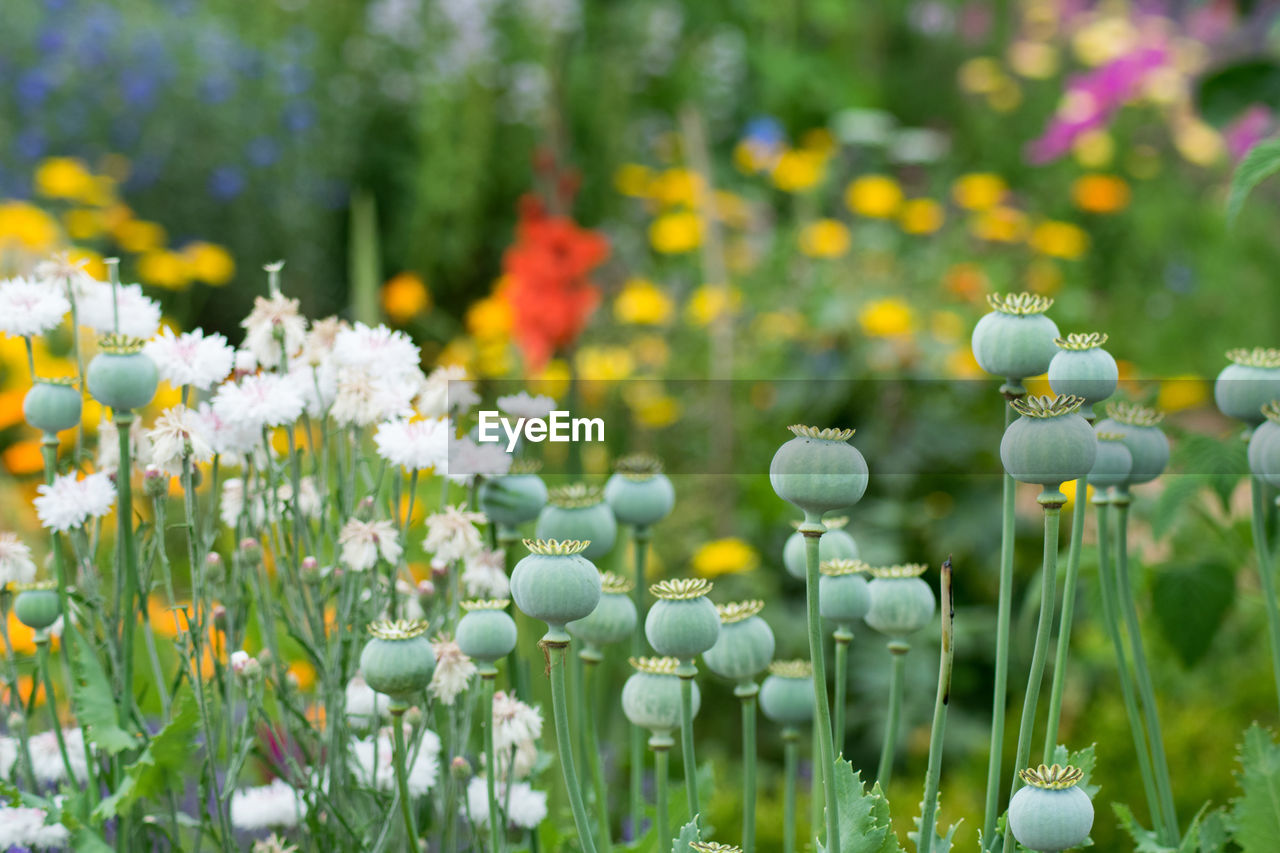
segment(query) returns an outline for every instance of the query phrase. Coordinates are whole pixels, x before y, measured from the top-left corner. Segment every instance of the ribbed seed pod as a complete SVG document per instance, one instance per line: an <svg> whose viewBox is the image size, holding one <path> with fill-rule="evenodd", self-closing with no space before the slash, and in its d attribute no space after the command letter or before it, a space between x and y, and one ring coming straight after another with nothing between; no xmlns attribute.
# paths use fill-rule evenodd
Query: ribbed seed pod
<svg viewBox="0 0 1280 853"><path fill-rule="evenodd" d="M529 460L515 460L508 474L482 480L477 496L480 508L492 522L502 527L515 528L538 517L548 500L548 489L537 472L541 466L536 462Z"/></svg>
<svg viewBox="0 0 1280 853"><path fill-rule="evenodd" d="M61 613L60 602L55 583L50 581L16 585L13 587L17 593L14 603L14 614L23 625L37 632L43 631L54 625Z"/></svg>
<svg viewBox="0 0 1280 853"><path fill-rule="evenodd" d="M585 643L584 655L597 659L605 646L620 642L632 636L638 618L634 602L630 594L633 588L633 581L610 572L601 575L602 594L596 608L587 616L567 624L567 633Z"/></svg>
<svg viewBox="0 0 1280 853"><path fill-rule="evenodd" d="M921 564L905 564L886 567L872 567L873 578L869 585L871 605L865 619L866 625L894 640L901 640L929 624L936 608L936 599L932 589L921 577L927 567Z"/></svg>
<svg viewBox="0 0 1280 853"><path fill-rule="evenodd" d="M872 569L865 563L855 559L824 560L820 565L819 596L819 608L822 616L842 628L852 629L853 625L867 616L871 606L871 596L870 585L866 577Z"/></svg>
<svg viewBox="0 0 1280 853"><path fill-rule="evenodd" d="M80 422L82 407L82 397L72 378L60 379L37 379L24 397L23 410L26 423L45 434L54 434L74 427Z"/></svg>
<svg viewBox="0 0 1280 853"><path fill-rule="evenodd" d="M773 657L775 646L774 634L767 622L759 615L765 604L760 599L722 605L717 608L721 623L719 635L715 645L703 655L704 662L711 671L722 677L740 683L751 680L767 668Z"/></svg>
<svg viewBox="0 0 1280 853"><path fill-rule="evenodd" d="M769 667L769 674L762 683L759 698L761 712L772 722L785 727L797 727L811 723L815 712L815 698L813 684L813 670L809 661L805 660L777 661Z"/></svg>
<svg viewBox="0 0 1280 853"><path fill-rule="evenodd" d="M824 561L840 559L857 559L860 553L854 537L845 528L848 522L848 517L837 516L822 519L827 530L819 539L819 560ZM796 530L785 542L783 553L784 567L791 576L802 581L806 578L806 554L803 534Z"/></svg>
<svg viewBox="0 0 1280 853"><path fill-rule="evenodd" d="M678 579L662 581L650 587L650 592L659 600L650 608L645 621L645 634L652 648L660 654L687 661L704 653L714 646L720 633L720 617L715 606L707 597L713 585L705 579Z"/></svg>
<svg viewBox="0 0 1280 853"><path fill-rule="evenodd" d="M1078 412L1084 400L1077 397L1029 397L1013 400L1009 403L1021 416L1006 428L1000 447L1001 460L1008 474L1020 482L1038 484L1055 491L1062 483L1086 476L1092 467L1096 457L1097 443L1093 430Z"/></svg>
<svg viewBox="0 0 1280 853"><path fill-rule="evenodd" d="M1119 377L1118 366L1113 356L1101 347L1109 337L1104 333L1074 334L1056 339L1055 344L1059 350L1053 357L1048 368L1048 381L1055 394L1083 398L1086 413L1091 413L1096 405L1110 397L1116 390Z"/></svg>
<svg viewBox="0 0 1280 853"><path fill-rule="evenodd" d="M856 431L845 429L827 429L798 425L789 428L796 437L781 446L775 454L770 464L770 482L776 494L815 519L826 513L850 507L860 500L868 484L868 469L862 454L847 442Z"/></svg>
<svg viewBox="0 0 1280 853"><path fill-rule="evenodd" d="M630 662L635 671L624 684L621 700L624 713L632 724L649 730L656 735L668 737L681 724L681 678L675 674L679 663L674 657L660 658L632 658ZM700 692L695 681L691 682L693 713L695 718L700 708Z"/></svg>
<svg viewBox="0 0 1280 853"><path fill-rule="evenodd" d="M152 400L158 386L158 370L151 358L144 353L142 340L115 335L107 335L100 341L100 351L91 361L86 372L87 388L97 401L118 413L141 408Z"/></svg>
<svg viewBox="0 0 1280 853"><path fill-rule="evenodd" d="M1231 363L1221 371L1215 382L1214 397L1219 409L1226 415L1252 425L1260 424L1264 419L1261 409L1266 404L1280 398L1280 349L1258 348L1250 349L1233 349L1225 355Z"/></svg>
<svg viewBox="0 0 1280 853"><path fill-rule="evenodd" d="M579 541L527 540L523 541L530 553L514 566L510 582L511 595L518 608L530 617L548 623L548 639L568 641L565 624L586 617L595 609L602 594L601 574L584 555L590 543Z"/></svg>
<svg viewBox="0 0 1280 853"><path fill-rule="evenodd" d="M675 504L675 491L670 479L662 472L662 462L655 457L645 454L636 454L619 458L615 464L615 472L605 484L604 497L619 523L640 527L651 526L669 515Z"/></svg>
<svg viewBox="0 0 1280 853"><path fill-rule="evenodd" d="M517 641L517 630L515 622L505 609L511 602L505 599L465 601L461 603L464 614L459 621L455 633L455 640L461 651L479 664L488 664L491 672L493 663L504 657L514 649Z"/></svg>
<svg viewBox="0 0 1280 853"><path fill-rule="evenodd" d="M1107 418L1095 425L1095 431L1119 434L1122 441L1129 450L1132 458L1132 468L1126 487L1145 483L1154 479L1163 472L1169 461L1170 447L1168 440L1158 425L1163 419L1163 415L1153 409L1126 403L1109 403L1106 407Z"/></svg>
<svg viewBox="0 0 1280 853"><path fill-rule="evenodd" d="M1057 853L1080 846L1088 836L1094 820L1094 810L1089 797L1078 785L1083 773L1075 767L1049 766L1042 765L1034 769L1023 769L1018 772L1026 785L1015 793L1009 804L1008 814L1009 826L1015 838L1022 846L1039 853Z"/></svg>
<svg viewBox="0 0 1280 853"><path fill-rule="evenodd" d="M390 621L380 620L370 624L368 629L371 637L362 650L360 658L360 671L368 685L376 691L388 695L396 704L409 705L430 683L435 667L434 651L426 633L429 624L423 620L406 620Z"/></svg>
<svg viewBox="0 0 1280 853"><path fill-rule="evenodd" d="M588 543L583 556L595 562L608 554L615 542L617 531L617 521L611 508L604 501L602 491L597 487L579 483L550 489L547 505L539 513L536 529L537 538L545 540L574 540Z"/></svg>
<svg viewBox="0 0 1280 853"><path fill-rule="evenodd" d="M1052 299L1028 293L1007 294L988 294L988 301L993 310L981 318L975 326L971 340L974 357L981 368L991 375L1015 381L1045 373L1057 351L1055 341L1059 336L1058 327L1044 313L1053 305Z"/></svg>

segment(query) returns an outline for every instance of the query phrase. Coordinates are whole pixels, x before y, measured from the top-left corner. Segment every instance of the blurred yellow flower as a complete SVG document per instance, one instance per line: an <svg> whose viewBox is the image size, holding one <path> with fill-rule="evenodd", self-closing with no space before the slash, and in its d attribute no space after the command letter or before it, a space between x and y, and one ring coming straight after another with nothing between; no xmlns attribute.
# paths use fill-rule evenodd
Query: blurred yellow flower
<svg viewBox="0 0 1280 853"><path fill-rule="evenodd" d="M910 334L914 327L914 315L910 306L899 298L885 298L870 302L863 306L858 315L858 321L864 333L872 337L898 337Z"/></svg>
<svg viewBox="0 0 1280 853"><path fill-rule="evenodd" d="M1067 497L1065 505L1070 505L1076 499L1078 481L1069 481L1063 483L1060 488L1062 493ZM1086 484L1086 489L1085 498L1087 503L1091 499L1094 491L1093 487Z"/></svg>
<svg viewBox="0 0 1280 853"><path fill-rule="evenodd" d="M631 197L643 198L648 195L653 177L652 170L648 167L640 164L628 163L619 167L614 174L614 186L621 194Z"/></svg>
<svg viewBox="0 0 1280 853"><path fill-rule="evenodd" d="M1073 38L1072 46L1079 59L1086 65L1097 66L1110 61L1129 51L1136 45L1138 33L1133 24L1125 17L1113 14L1099 16L1089 23L1077 30Z"/></svg>
<svg viewBox="0 0 1280 853"><path fill-rule="evenodd" d="M666 206L692 206L695 200L696 190L700 181L696 173L684 168L672 168L657 174L651 181L649 187L649 195Z"/></svg>
<svg viewBox="0 0 1280 853"><path fill-rule="evenodd" d="M52 157L41 161L34 174L34 184L36 193L45 197L64 199L78 199L87 194L92 188L93 177L83 161L69 157Z"/></svg>
<svg viewBox="0 0 1280 853"><path fill-rule="evenodd" d="M494 294L473 303L467 310L465 320L466 327L469 333L478 340L505 339L510 336L513 323L513 314L509 301L501 295L502 285L500 282Z"/></svg>
<svg viewBox="0 0 1280 853"><path fill-rule="evenodd" d="M1009 59L1010 67L1021 76L1031 79L1047 79L1057 73L1059 65L1059 59L1056 47L1044 42L1025 39L1019 39L1011 44L1009 50Z"/></svg>
<svg viewBox="0 0 1280 853"><path fill-rule="evenodd" d="M105 218L101 211L90 208L76 208L67 211L62 217L63 223L69 237L74 240L90 240L99 236L105 231Z"/></svg>
<svg viewBox="0 0 1280 853"><path fill-rule="evenodd" d="M1022 103L1022 90L1016 81L1011 78L1005 77L997 88L986 96L989 107L998 112L1009 112L1017 108Z"/></svg>
<svg viewBox="0 0 1280 853"><path fill-rule="evenodd" d="M1160 384L1156 407L1162 412L1175 412L1198 407L1208 402L1211 396L1211 387L1209 382L1194 374L1182 374L1163 380Z"/></svg>
<svg viewBox="0 0 1280 853"><path fill-rule="evenodd" d="M0 393L0 429L7 429L24 422L23 402L28 389L25 384L21 387L14 388Z"/></svg>
<svg viewBox="0 0 1280 853"><path fill-rule="evenodd" d="M769 168L772 158L765 157L759 147L746 141L739 141L735 146L732 153L733 161L737 169L744 174L752 175L757 174Z"/></svg>
<svg viewBox="0 0 1280 853"><path fill-rule="evenodd" d="M228 250L219 245L207 242L198 241L186 245L182 251L189 265L194 278L207 284L215 286L226 284L233 278L236 269L234 260Z"/></svg>
<svg viewBox="0 0 1280 853"><path fill-rule="evenodd" d="M1032 248L1047 256L1068 260L1077 259L1083 255L1089 246L1089 235L1081 228L1071 223L1056 221L1046 221L1037 225L1032 231L1028 241Z"/></svg>
<svg viewBox="0 0 1280 853"><path fill-rule="evenodd" d="M114 236L119 246L126 251L134 253L142 253L163 247L167 238L166 230L157 223L143 220L129 219L120 223L114 230Z"/></svg>
<svg viewBox="0 0 1280 853"><path fill-rule="evenodd" d="M476 346L476 353L474 361L474 369L479 376L486 377L502 376L508 373L513 366L512 349L508 341L501 339L478 340Z"/></svg>
<svg viewBox="0 0 1280 853"><path fill-rule="evenodd" d="M694 326L708 326L726 312L737 313L741 306L741 293L738 289L715 285L705 284L695 290L685 307L686 318Z"/></svg>
<svg viewBox="0 0 1280 853"><path fill-rule="evenodd" d="M801 251L806 255L816 258L834 258L842 256L849 250L851 243L851 235L848 227L836 219L821 219L804 226L800 231L799 240Z"/></svg>
<svg viewBox="0 0 1280 853"><path fill-rule="evenodd" d="M316 682L317 674L313 665L302 659L289 664L286 674L294 679L300 692L308 692L313 688Z"/></svg>
<svg viewBox="0 0 1280 853"><path fill-rule="evenodd" d="M678 422L681 412L679 401L663 391L661 385L655 382L642 382L628 385L624 392L624 399L631 410L635 421L640 425L649 429L661 429Z"/></svg>
<svg viewBox="0 0 1280 853"><path fill-rule="evenodd" d="M627 282L614 300L613 311L615 319L621 324L642 325L661 325L669 322L674 310L672 300L660 287L650 280L642 278L632 278Z"/></svg>
<svg viewBox="0 0 1280 853"><path fill-rule="evenodd" d="M1192 120L1186 122L1176 129L1174 136L1175 146L1184 159L1197 165L1208 166L1219 160L1225 153L1225 147L1221 135L1210 126L1198 120Z"/></svg>
<svg viewBox="0 0 1280 853"><path fill-rule="evenodd" d="M962 340L965 336L967 323L957 312L948 310L933 311L930 316L930 330L934 338L941 342L954 343Z"/></svg>
<svg viewBox="0 0 1280 853"><path fill-rule="evenodd" d="M458 337L449 341L441 350L436 358L436 364L443 366L451 366L470 367L475 357L475 345L470 339Z"/></svg>
<svg viewBox="0 0 1280 853"><path fill-rule="evenodd" d="M905 201L899 214L899 221L902 228L906 233L916 235L924 235L936 232L943 225L945 218L945 212L941 204L932 199L922 198Z"/></svg>
<svg viewBox="0 0 1280 853"><path fill-rule="evenodd" d="M800 192L810 189L818 184L824 176L826 157L823 152L809 149L790 149L782 153L778 158L771 173L772 181L778 189L788 192Z"/></svg>
<svg viewBox="0 0 1280 853"><path fill-rule="evenodd" d="M702 226L700 220L693 212L679 211L661 215L652 222L649 229L650 242L655 250L664 254L676 254L688 252L698 247L701 241Z"/></svg>
<svg viewBox="0 0 1280 853"><path fill-rule="evenodd" d="M784 309L773 311L765 312L756 317L753 326L755 333L763 339L772 340L794 340L804 333L806 325L803 315L795 309Z"/></svg>
<svg viewBox="0 0 1280 853"><path fill-rule="evenodd" d="M705 542L694 553L691 561L693 570L696 575L713 578L728 574L736 574L750 571L758 565L759 557L755 550L744 540L734 537L730 537Z"/></svg>
<svg viewBox="0 0 1280 853"><path fill-rule="evenodd" d="M574 362L578 377L584 380L605 381L614 381L628 378L634 371L634 360L627 348L619 346L584 346L576 354Z"/></svg>
<svg viewBox="0 0 1280 853"><path fill-rule="evenodd" d="M536 384L534 389L539 394L550 396L556 399L561 399L567 394L571 375L568 363L561 358L552 358L532 379Z"/></svg>
<svg viewBox="0 0 1280 853"><path fill-rule="evenodd" d="M971 221L971 232L980 239L995 242L1011 243L1021 241L1025 237L1028 227L1026 215L1020 211L1010 207L999 207L982 212Z"/></svg>
<svg viewBox="0 0 1280 853"><path fill-rule="evenodd" d="M1078 163L1085 168L1093 169L1102 168L1108 165L1113 159L1115 147L1114 140L1108 132L1102 129L1094 129L1081 134L1072 145L1073 155Z"/></svg>
<svg viewBox="0 0 1280 853"><path fill-rule="evenodd" d="M431 303L430 293L421 277L414 272L404 271L393 276L381 286L380 297L383 310L392 323L401 325L418 316L428 309Z"/></svg>
<svg viewBox="0 0 1280 853"><path fill-rule="evenodd" d="M645 366L653 368L660 368L666 365L670 357L670 348L665 339L659 334L647 334L638 336L631 341L631 350L637 362Z"/></svg>
<svg viewBox="0 0 1280 853"><path fill-rule="evenodd" d="M963 63L958 72L958 81L961 89L967 93L979 95L988 94L993 91L999 86L1005 75L1000 63L996 59L989 57L975 57Z"/></svg>
<svg viewBox="0 0 1280 853"><path fill-rule="evenodd" d="M183 255L172 251L162 249L147 252L139 258L137 266L138 275L143 282L171 290L179 290L189 285L191 278L191 271L187 262Z"/></svg>
<svg viewBox="0 0 1280 853"><path fill-rule="evenodd" d="M106 175L97 175L92 177L91 183L87 190L82 194L81 199L85 204L97 207L107 207L116 201L117 179Z"/></svg>
<svg viewBox="0 0 1280 853"><path fill-rule="evenodd" d="M744 198L734 193L718 189L715 193L714 203L717 218L731 227L738 228L746 227L750 223L751 215L750 206Z"/></svg>
<svg viewBox="0 0 1280 853"><path fill-rule="evenodd" d="M958 178L952 185L952 196L958 206L971 211L984 211L996 207L1006 195L1007 185L1001 177L992 173L969 173Z"/></svg>
<svg viewBox="0 0 1280 853"><path fill-rule="evenodd" d="M845 200L850 210L860 215L873 218L890 218L896 213L903 200L903 191L893 178L883 175L866 175L853 180L846 189Z"/></svg>
<svg viewBox="0 0 1280 853"><path fill-rule="evenodd" d="M944 358L944 369L947 375L953 378L962 379L977 378L985 374L974 358L970 345L965 344L955 348Z"/></svg>
<svg viewBox="0 0 1280 853"><path fill-rule="evenodd" d="M1105 214L1115 213L1125 208L1130 200L1130 190L1128 184L1121 178L1115 175L1094 173L1081 176L1073 183L1072 196L1074 203L1082 210L1090 213Z"/></svg>
<svg viewBox="0 0 1280 853"><path fill-rule="evenodd" d="M834 134L828 128L821 127L810 129L804 133L801 139L801 146L806 149L827 155L834 151L837 146Z"/></svg>
<svg viewBox="0 0 1280 853"><path fill-rule="evenodd" d="M41 439L35 438L16 442L5 448L2 455L5 466L11 474L18 476L29 475L43 470L43 459L41 443Z"/></svg>
<svg viewBox="0 0 1280 853"><path fill-rule="evenodd" d="M0 247L17 246L33 252L45 251L53 247L58 239L58 231L56 223L48 213L29 203L20 201L0 202Z"/></svg>
<svg viewBox="0 0 1280 853"><path fill-rule="evenodd" d="M1063 282L1063 274L1058 264L1045 258L1037 258L1029 264L1026 273L1026 290L1045 296L1054 296L1060 289ZM1045 393L1049 393L1046 389Z"/></svg>

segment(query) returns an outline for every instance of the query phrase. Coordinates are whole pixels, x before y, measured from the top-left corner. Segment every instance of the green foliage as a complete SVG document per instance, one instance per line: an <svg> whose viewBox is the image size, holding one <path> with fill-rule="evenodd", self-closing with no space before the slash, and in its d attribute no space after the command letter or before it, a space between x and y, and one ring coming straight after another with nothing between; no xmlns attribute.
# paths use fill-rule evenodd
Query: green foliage
<svg viewBox="0 0 1280 853"><path fill-rule="evenodd" d="M877 783L869 792L861 779L860 771L854 771L849 761L839 759L835 762L833 779L836 789L840 836L840 853L904 853L892 826L888 802ZM824 846L819 843L817 849L824 852Z"/></svg>
<svg viewBox="0 0 1280 853"><path fill-rule="evenodd" d="M695 815L694 819L685 824L677 835L673 842L672 849L672 853L686 853L691 849L690 844L694 842L702 840L698 819Z"/></svg>
<svg viewBox="0 0 1280 853"><path fill-rule="evenodd" d="M185 690L175 698L169 723L155 735L138 758L126 768L124 780L112 794L101 802L94 812L96 818L106 818L126 812L135 803L143 799L156 797L168 790L180 787L194 748L194 740L200 719L198 706L192 692Z"/></svg>
<svg viewBox="0 0 1280 853"><path fill-rule="evenodd" d="M952 847L954 835L960 827L960 822L949 826L945 835L939 836L936 831L936 825L931 828L934 832L931 850L935 853L949 853ZM920 803L921 814L916 816L913 820L916 830L908 833L909 840L913 841L919 850L920 842L921 822L923 817L924 801ZM940 811L941 801L941 792L937 797L939 807L935 814Z"/></svg>
<svg viewBox="0 0 1280 853"><path fill-rule="evenodd" d="M75 682L72 691L72 705L76 717L87 734L87 739L109 756L137 746L137 738L118 724L114 692L97 655L88 646L89 641L76 631L67 632L68 648Z"/></svg>
<svg viewBox="0 0 1280 853"><path fill-rule="evenodd" d="M1214 560L1205 560L1192 563L1162 566L1154 578L1152 591L1155 616L1162 635L1185 666L1191 667L1201 660L1209 649L1235 599L1235 583L1231 567Z"/></svg>
<svg viewBox="0 0 1280 853"><path fill-rule="evenodd" d="M1113 802L1112 807L1121 826L1136 844L1134 853L1221 853L1227 841L1221 810L1209 811L1209 803L1205 804L1191 821L1178 845L1172 848L1157 841L1155 833L1142 827L1126 805Z"/></svg>
<svg viewBox="0 0 1280 853"><path fill-rule="evenodd" d="M1241 767L1237 777L1242 793L1233 803L1232 822L1235 840L1244 853L1268 853L1275 850L1276 839L1280 839L1280 748L1269 733L1255 723L1246 732L1239 756Z"/></svg>
<svg viewBox="0 0 1280 853"><path fill-rule="evenodd" d="M1255 145L1240 164L1232 178L1230 191L1227 204L1227 221L1234 223L1238 216L1249 193L1262 181L1280 170L1280 139L1272 139Z"/></svg>
<svg viewBox="0 0 1280 853"><path fill-rule="evenodd" d="M1092 744L1083 749L1071 751L1064 745L1060 744L1055 748L1051 763L1073 766L1082 771L1083 776L1078 785L1092 800L1102 788L1090 781L1096 767L1096 744Z"/></svg>

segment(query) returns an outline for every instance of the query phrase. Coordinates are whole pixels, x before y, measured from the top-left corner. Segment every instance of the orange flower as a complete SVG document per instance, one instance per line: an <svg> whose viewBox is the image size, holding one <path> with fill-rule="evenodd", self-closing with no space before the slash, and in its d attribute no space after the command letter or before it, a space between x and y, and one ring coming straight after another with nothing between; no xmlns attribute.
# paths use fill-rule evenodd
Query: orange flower
<svg viewBox="0 0 1280 853"><path fill-rule="evenodd" d="M394 276L383 285L381 291L381 298L383 309L392 322L402 325L425 311L430 305L430 295L421 277L412 272L403 272Z"/></svg>
<svg viewBox="0 0 1280 853"><path fill-rule="evenodd" d="M1072 189L1072 199L1080 209L1090 213L1105 214L1115 213L1123 209L1129 204L1131 193L1129 186L1123 179L1115 175L1099 174L1083 175L1074 182Z"/></svg>

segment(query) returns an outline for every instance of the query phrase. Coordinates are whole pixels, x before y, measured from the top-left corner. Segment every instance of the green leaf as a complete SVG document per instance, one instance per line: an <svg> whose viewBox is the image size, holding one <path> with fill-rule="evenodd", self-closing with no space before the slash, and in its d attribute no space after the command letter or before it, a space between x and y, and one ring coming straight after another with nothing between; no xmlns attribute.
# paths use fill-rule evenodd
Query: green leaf
<svg viewBox="0 0 1280 853"><path fill-rule="evenodd" d="M68 631L66 637L74 679L71 699L75 716L87 734L89 741L109 756L139 746L139 739L118 724L114 691L107 676L87 640L77 631Z"/></svg>
<svg viewBox="0 0 1280 853"><path fill-rule="evenodd" d="M1237 778L1243 794L1234 802L1232 814L1235 827L1235 840L1244 853L1274 853L1276 840L1280 837L1280 747L1275 743L1270 734L1255 723L1246 731L1239 758L1241 765Z"/></svg>
<svg viewBox="0 0 1280 853"><path fill-rule="evenodd" d="M1142 827L1125 804L1112 802L1112 807L1122 828L1133 840L1135 844L1134 853L1174 853L1173 849L1164 846L1158 843L1155 833Z"/></svg>
<svg viewBox="0 0 1280 853"><path fill-rule="evenodd" d="M1226 212L1228 224L1235 222L1249 193L1262 181L1280 170L1280 139L1273 139L1256 144L1240 163L1232 177Z"/></svg>
<svg viewBox="0 0 1280 853"><path fill-rule="evenodd" d="M113 848L107 844L99 833L85 826L80 826L71 836L73 849L79 853L113 853Z"/></svg>
<svg viewBox="0 0 1280 853"><path fill-rule="evenodd" d="M877 784L871 791L867 791L859 773L854 771L850 762L839 758L834 765L833 782L835 786L840 837L840 853L904 853L891 824L888 802Z"/></svg>
<svg viewBox="0 0 1280 853"><path fill-rule="evenodd" d="M697 816L692 820L684 825L673 841L672 849L672 853L688 853L691 849L690 844L702 840Z"/></svg>
<svg viewBox="0 0 1280 853"><path fill-rule="evenodd" d="M1198 853L1223 853L1230 839L1227 823L1227 816L1224 809L1219 808L1205 814L1200 827L1200 840Z"/></svg>
<svg viewBox="0 0 1280 853"><path fill-rule="evenodd" d="M1204 76L1198 84L1196 98L1201 116L1210 123L1220 127L1235 119L1249 107L1255 104L1262 104L1273 108L1280 107L1280 64L1267 59L1248 59L1216 70Z"/></svg>
<svg viewBox="0 0 1280 853"><path fill-rule="evenodd" d="M1185 667L1192 667L1205 656L1234 601L1236 584L1230 568L1210 560L1195 563L1163 566L1155 575L1152 592L1155 616L1162 635Z"/></svg>
<svg viewBox="0 0 1280 853"><path fill-rule="evenodd" d="M139 800L156 797L168 790L181 785L183 776L192 757L195 735L200 719L197 704L190 690L185 690L175 698L169 723L153 737L147 747L137 759L126 768L124 779L114 792L100 803L93 813L96 818L105 819L126 811Z"/></svg>
<svg viewBox="0 0 1280 853"><path fill-rule="evenodd" d="M1051 762L1066 766L1072 766L1082 771L1082 777L1078 785L1092 800L1101 789L1099 785L1091 784L1091 778L1096 766L1096 744L1092 744L1081 750L1069 751L1065 745L1059 744L1054 751Z"/></svg>

